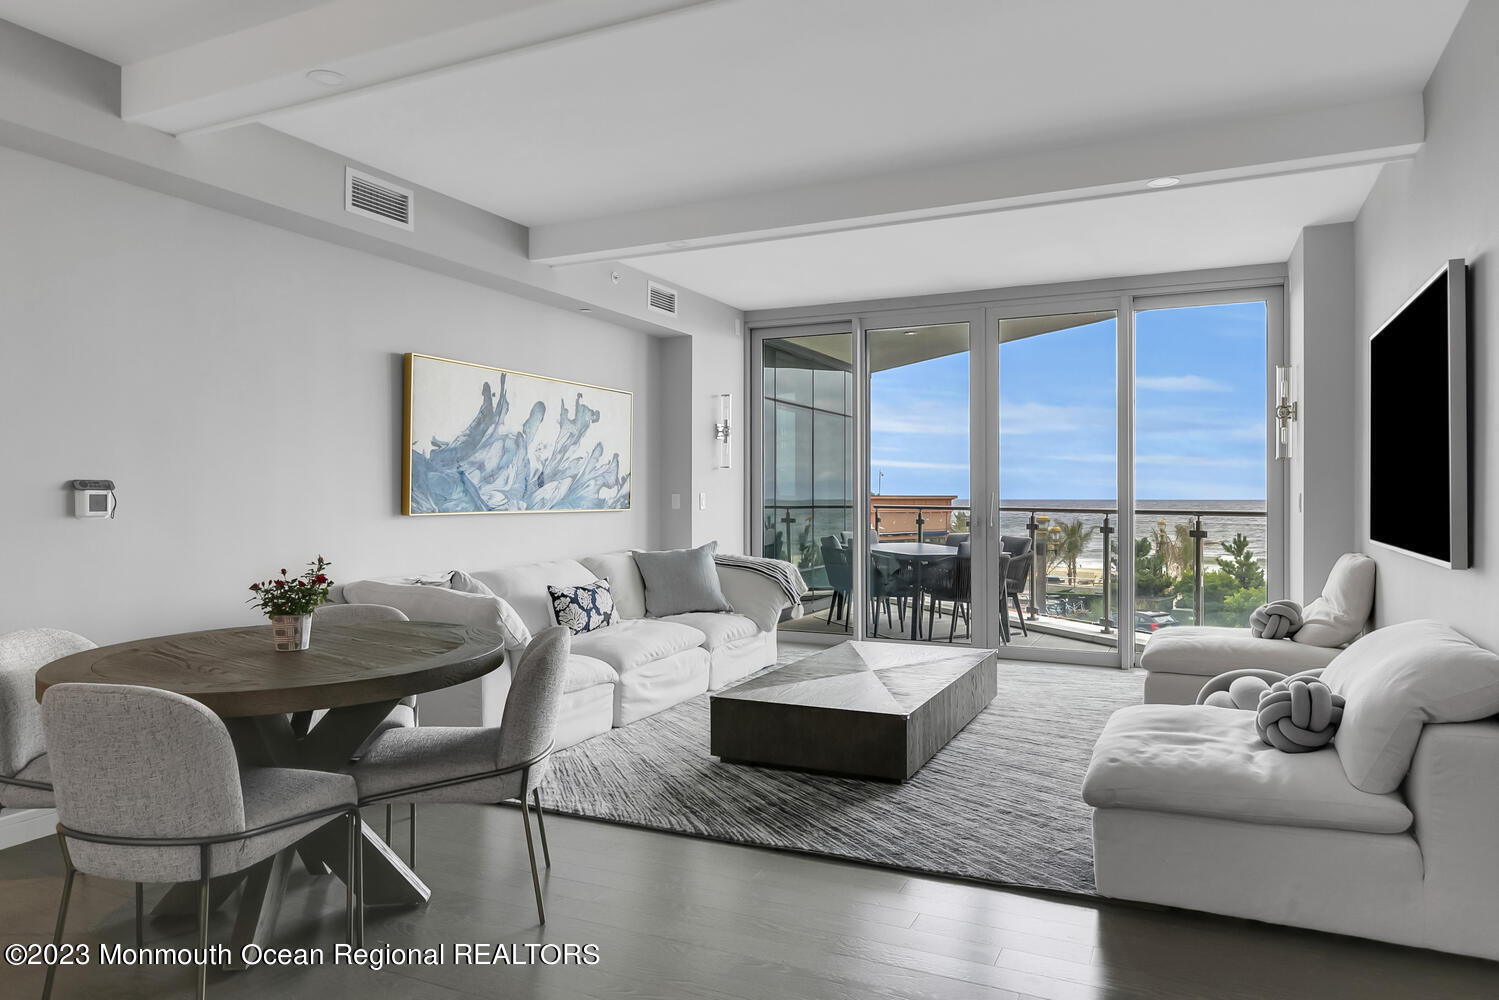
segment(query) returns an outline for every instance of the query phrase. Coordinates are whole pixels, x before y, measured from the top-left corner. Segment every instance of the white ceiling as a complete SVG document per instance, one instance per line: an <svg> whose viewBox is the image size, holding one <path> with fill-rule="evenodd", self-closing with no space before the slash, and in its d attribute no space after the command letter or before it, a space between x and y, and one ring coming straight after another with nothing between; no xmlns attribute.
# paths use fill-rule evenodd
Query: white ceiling
<svg viewBox="0 0 1499 1000"><path fill-rule="evenodd" d="M1286 261L1303 226L1352 220L1367 196L1380 167L1361 166L1220 184L1168 189L1125 196L653 256L628 263L744 310L851 301Z"/></svg>
<svg viewBox="0 0 1499 1000"><path fill-rule="evenodd" d="M747 309L1284 261L1302 226L1354 218L1384 158L1408 155L1420 138L1419 96L1467 0L1129 0L424 0L428 7L364 0L0 0L0 17L125 65L125 83L151 75L167 109L232 105L221 97L291 79L303 88L247 116L385 172L533 227L533 246L582 231L580 254L635 254L692 241L699 248L632 259L645 271ZM349 88L306 100L305 69L330 65L349 70ZM997 188L944 201L943 170L962 168ZM1136 191L1152 158L1191 181L1168 191ZM1225 152L1221 170L1183 166L1180 155L1193 141ZM1386 98L1408 99L1409 116L1369 108ZM755 242L807 223L828 232ZM562 251L535 253L540 260L585 259ZM847 209L827 192L853 192Z"/></svg>
<svg viewBox="0 0 1499 1000"><path fill-rule="evenodd" d="M329 0L0 0L0 18L116 63L124 65L278 19L320 5Z"/></svg>
<svg viewBox="0 0 1499 1000"><path fill-rule="evenodd" d="M1041 146L1062 146L1172 123L1333 104L1421 90L1466 0L1266 0L1232 4L1182 0L924 0L728 0L587 34L272 116L269 125L526 224L538 225L967 159Z"/></svg>

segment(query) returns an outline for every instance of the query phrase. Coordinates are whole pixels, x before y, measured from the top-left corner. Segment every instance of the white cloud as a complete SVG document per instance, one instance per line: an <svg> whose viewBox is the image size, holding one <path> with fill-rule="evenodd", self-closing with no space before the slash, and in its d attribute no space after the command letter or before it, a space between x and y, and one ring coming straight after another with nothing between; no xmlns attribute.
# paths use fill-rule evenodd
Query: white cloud
<svg viewBox="0 0 1499 1000"><path fill-rule="evenodd" d="M1265 460L1259 458L1239 457L1222 457L1170 454L1141 454L1136 456L1136 465L1187 466L1201 468L1234 469L1263 469Z"/></svg>
<svg viewBox="0 0 1499 1000"><path fill-rule="evenodd" d="M904 417L896 414L884 413L872 415L871 432L877 434L903 434L933 436L967 436L970 430L967 412L960 415L943 416L924 414L913 417Z"/></svg>
<svg viewBox="0 0 1499 1000"><path fill-rule="evenodd" d="M1159 376L1136 376L1136 389L1163 392L1203 392L1220 393L1232 391L1232 387L1223 382L1198 375L1163 375Z"/></svg>
<svg viewBox="0 0 1499 1000"><path fill-rule="evenodd" d="M1053 434L1061 432L1114 427L1115 415L1111 408L1094 406L1055 404L1036 402L1009 403L1002 399L1000 406L1000 430L1003 435Z"/></svg>
<svg viewBox="0 0 1499 1000"><path fill-rule="evenodd" d="M950 463L909 460L897 460L873 459L871 463L871 468L877 471L881 468L887 468L929 470L967 470L970 466L966 463Z"/></svg>

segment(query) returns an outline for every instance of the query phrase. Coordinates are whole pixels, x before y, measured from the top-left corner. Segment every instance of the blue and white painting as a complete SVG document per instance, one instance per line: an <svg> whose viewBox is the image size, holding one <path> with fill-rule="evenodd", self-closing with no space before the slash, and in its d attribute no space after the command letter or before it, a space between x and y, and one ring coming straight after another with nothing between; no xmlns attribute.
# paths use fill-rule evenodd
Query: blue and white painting
<svg viewBox="0 0 1499 1000"><path fill-rule="evenodd" d="M630 466L633 396L627 392L410 353L406 357L406 422L408 455L404 512L409 515L613 510L630 508Z"/></svg>

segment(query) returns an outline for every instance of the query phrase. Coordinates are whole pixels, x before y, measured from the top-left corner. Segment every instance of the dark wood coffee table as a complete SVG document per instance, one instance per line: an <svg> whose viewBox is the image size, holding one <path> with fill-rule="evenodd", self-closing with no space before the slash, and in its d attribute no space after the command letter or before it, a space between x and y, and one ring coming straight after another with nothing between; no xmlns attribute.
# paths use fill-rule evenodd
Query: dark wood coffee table
<svg viewBox="0 0 1499 1000"><path fill-rule="evenodd" d="M993 650L969 650L871 642L846 642L710 696L710 752L725 762L770 765L813 771L903 781L910 778L993 700L997 693L996 657Z"/></svg>

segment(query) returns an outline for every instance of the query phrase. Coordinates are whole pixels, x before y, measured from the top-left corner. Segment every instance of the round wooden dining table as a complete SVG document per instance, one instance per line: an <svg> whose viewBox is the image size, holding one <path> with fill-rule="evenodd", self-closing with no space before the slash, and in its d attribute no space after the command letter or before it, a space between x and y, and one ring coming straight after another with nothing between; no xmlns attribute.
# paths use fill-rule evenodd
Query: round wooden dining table
<svg viewBox="0 0 1499 1000"><path fill-rule="evenodd" d="M503 636L496 629L424 622L382 622L317 626L309 649L296 652L275 651L269 625L167 635L90 649L46 664L36 675L37 699L53 684L73 682L137 685L173 691L198 701L224 719L241 765L339 771L403 697L464 683L498 668L504 656ZM346 881L346 839L341 824L332 823L245 872L213 879L211 902L217 908L238 886L245 886L233 934L232 953L238 958L247 943L267 945L297 856L315 876L330 872ZM366 823L362 831L366 903L420 905L430 899L430 889ZM193 913L196 909L196 884L173 887L153 910L157 914ZM314 725L310 718L317 710L327 710Z"/></svg>

